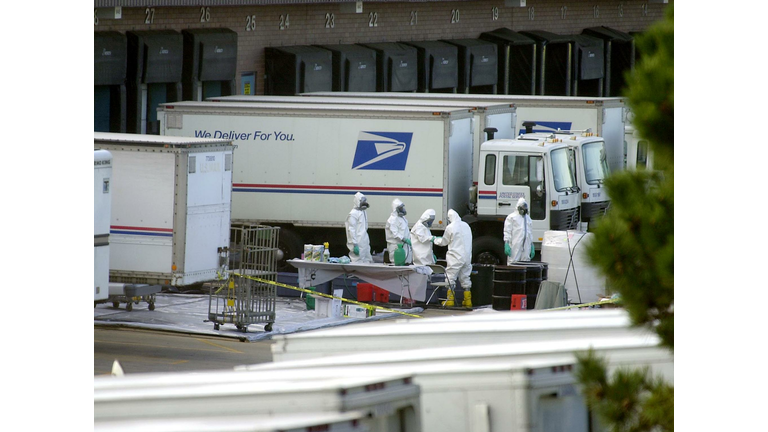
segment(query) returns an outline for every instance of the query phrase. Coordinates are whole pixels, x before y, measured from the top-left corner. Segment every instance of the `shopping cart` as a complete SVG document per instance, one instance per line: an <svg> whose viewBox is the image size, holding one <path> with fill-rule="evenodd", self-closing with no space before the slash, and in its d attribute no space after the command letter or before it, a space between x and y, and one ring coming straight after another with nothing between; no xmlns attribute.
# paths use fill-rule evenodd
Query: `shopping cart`
<svg viewBox="0 0 768 432"><path fill-rule="evenodd" d="M246 224L232 227L230 233L230 247L219 250L222 263L219 281L211 285L209 301L208 322L214 322L214 330L219 330L221 324L234 324L239 331L246 332L249 324L266 323L264 330L270 332L275 319L276 289L275 285L250 279L249 276L276 283L279 227Z"/></svg>

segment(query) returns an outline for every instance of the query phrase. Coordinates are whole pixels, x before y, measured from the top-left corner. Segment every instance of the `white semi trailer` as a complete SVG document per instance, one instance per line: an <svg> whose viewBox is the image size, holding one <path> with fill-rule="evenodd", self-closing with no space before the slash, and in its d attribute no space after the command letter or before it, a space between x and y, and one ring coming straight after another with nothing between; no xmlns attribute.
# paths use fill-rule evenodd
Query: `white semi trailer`
<svg viewBox="0 0 768 432"><path fill-rule="evenodd" d="M219 249L229 247L233 147L231 140L183 138L148 135L94 132L94 149L107 150L112 156L112 177L109 185L112 195L111 216L109 224L109 278L118 291L123 284L144 284L186 286L216 279L221 266Z"/></svg>
<svg viewBox="0 0 768 432"><path fill-rule="evenodd" d="M94 303L105 300L109 297L109 234L111 206L110 180L112 176L112 156L107 150L94 150L94 157Z"/></svg>
<svg viewBox="0 0 768 432"><path fill-rule="evenodd" d="M432 231L438 232L447 226L447 211L452 208L470 221L477 232L495 236L500 244L504 218L513 208L500 204L488 215L470 207L470 190L477 163L472 163L474 109L418 106L357 105L209 102L179 102L161 105L158 112L162 135L232 139L238 143L238 162L234 168L232 223L255 222L281 227L280 244L283 260L300 257L304 244L330 243L332 256L347 255L344 221L352 206L354 193L365 193L371 205L367 213L372 248L378 252L385 248L384 225L391 212L391 201L400 198L414 216L429 208L436 209L436 221ZM550 159L550 150L567 146L560 143L548 143L535 149L496 143L507 152L532 151L541 157L540 169L547 183L542 189L547 202L557 201L558 205L548 205L545 212L549 230L575 229L578 221L578 195L561 188L557 193L553 178L572 178L569 164L560 165ZM503 259L503 248L494 255L495 260ZM485 251L481 248L475 251L476 257Z"/></svg>
<svg viewBox="0 0 768 432"><path fill-rule="evenodd" d="M469 108L473 109L474 119L472 123L473 143L472 160L474 165L478 159L480 144L486 140L486 129L495 129L495 138L513 139L518 135L516 109L512 104L469 99L446 101L434 99L398 99L384 98L378 99L374 97L369 98L351 97L346 99L342 96L334 97L315 97L309 98L302 96L282 96L266 95L262 96L234 95L208 98L209 101L229 102L322 104L372 105L421 106L440 107L444 109ZM473 170L473 182L477 184L477 170Z"/></svg>
<svg viewBox="0 0 768 432"><path fill-rule="evenodd" d="M316 92L301 94L308 97L330 97L374 99L383 99L402 100L425 100L455 102L469 100L500 104L512 104L516 107L517 119L516 130L522 132L526 130L524 123L536 123L533 132L554 132L558 130L584 130L591 129L594 134L605 139L607 161L611 171L617 171L624 168L624 138L627 110L623 97L582 97L469 94L427 93L379 92Z"/></svg>

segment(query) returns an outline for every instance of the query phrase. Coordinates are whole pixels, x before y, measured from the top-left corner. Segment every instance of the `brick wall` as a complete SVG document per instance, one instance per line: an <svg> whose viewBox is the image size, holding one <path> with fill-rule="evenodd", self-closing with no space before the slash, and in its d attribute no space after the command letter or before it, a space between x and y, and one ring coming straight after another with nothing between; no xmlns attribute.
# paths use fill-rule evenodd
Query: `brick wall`
<svg viewBox="0 0 768 432"><path fill-rule="evenodd" d="M241 71L257 71L257 94L263 94L264 60L264 48L271 46L411 41L463 38L477 38L480 33L504 26L515 31L544 30L559 34L579 34L584 27L605 26L629 33L643 30L663 16L665 4L636 1L593 0L589 1L564 1L528 0L526 7L504 7L504 0L482 0L478 1L413 2L387 3L365 2L363 14L348 10L353 4L291 5L235 7L210 7L210 20L201 23L201 7L156 7L153 14L145 8L123 8L121 20L100 18L95 31L130 31L171 29L179 31L194 28L228 28L238 33L238 90ZM281 16L288 17L288 25L280 30ZM376 27L368 26L375 12ZM333 13L333 28L328 28L329 22ZM498 12L494 21L494 7ZM150 17L152 24L144 23Z"/></svg>

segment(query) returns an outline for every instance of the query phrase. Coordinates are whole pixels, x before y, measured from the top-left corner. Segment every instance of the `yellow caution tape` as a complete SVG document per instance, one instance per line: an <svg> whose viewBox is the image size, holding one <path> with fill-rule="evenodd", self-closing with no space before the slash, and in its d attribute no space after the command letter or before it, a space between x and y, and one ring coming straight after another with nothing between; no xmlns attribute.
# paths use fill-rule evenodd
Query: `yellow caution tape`
<svg viewBox="0 0 768 432"><path fill-rule="evenodd" d="M364 303L353 300L326 294L285 284L250 276L243 275L236 273L229 273L232 275L252 280L259 282L282 287L314 295L331 299L337 299L349 303L358 305L372 311L378 309L388 312L392 312L411 317L418 318L424 318L421 316L380 306Z"/></svg>
<svg viewBox="0 0 768 432"><path fill-rule="evenodd" d="M546 310L561 310L577 308L589 307L598 305L611 304L616 304L620 302L620 299L610 299L607 300L595 302L583 304L573 305L563 307L548 309Z"/></svg>

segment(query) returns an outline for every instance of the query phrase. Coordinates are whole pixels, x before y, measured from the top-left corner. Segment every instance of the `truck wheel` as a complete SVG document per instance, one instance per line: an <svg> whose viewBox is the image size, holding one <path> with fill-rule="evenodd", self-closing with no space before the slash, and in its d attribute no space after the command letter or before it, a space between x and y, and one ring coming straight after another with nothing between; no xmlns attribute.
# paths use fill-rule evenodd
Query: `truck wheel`
<svg viewBox="0 0 768 432"><path fill-rule="evenodd" d="M132 302L128 302L126 306L126 310L130 312L130 310L131 312L133 308L133 304Z"/></svg>
<svg viewBox="0 0 768 432"><path fill-rule="evenodd" d="M277 261L277 265L278 271L285 272L296 272L297 270L286 261L294 258L300 258L303 251L303 244L298 235L289 229L285 228L281 228L279 234L278 246L279 254Z"/></svg>
<svg viewBox="0 0 768 432"><path fill-rule="evenodd" d="M488 236L484 236L474 240L472 248L473 252L473 258L472 262L478 264L484 264L497 265L506 263L506 256L504 252L504 242L499 238Z"/></svg>

